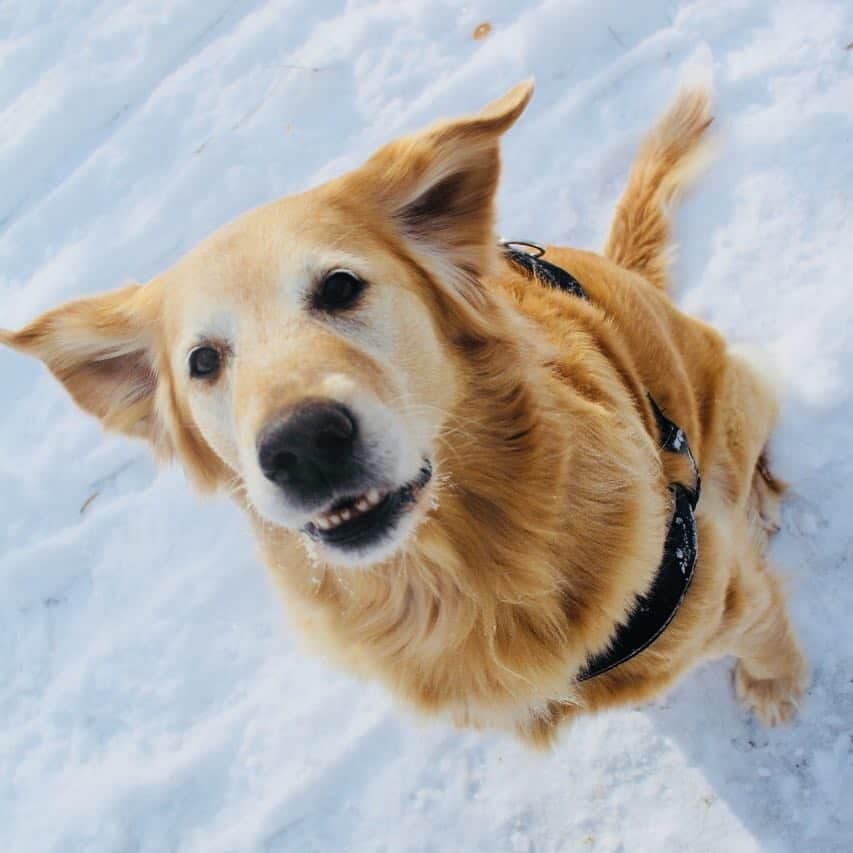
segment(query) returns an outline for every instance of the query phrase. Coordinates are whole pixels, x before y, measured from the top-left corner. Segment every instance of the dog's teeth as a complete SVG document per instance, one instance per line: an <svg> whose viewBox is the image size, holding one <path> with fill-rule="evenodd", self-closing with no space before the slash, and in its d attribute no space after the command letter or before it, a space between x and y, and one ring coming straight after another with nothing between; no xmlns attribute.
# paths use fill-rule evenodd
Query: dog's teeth
<svg viewBox="0 0 853 853"><path fill-rule="evenodd" d="M355 505L355 507L358 511L363 512L367 511L370 506L366 498L361 498Z"/></svg>
<svg viewBox="0 0 853 853"><path fill-rule="evenodd" d="M335 527L341 524L341 519L340 515L336 514L331 514L333 515L328 516L328 521L331 527Z"/></svg>
<svg viewBox="0 0 853 853"><path fill-rule="evenodd" d="M318 527L323 530L329 530L331 526L328 520L324 517L320 517L314 522Z"/></svg>
<svg viewBox="0 0 853 853"><path fill-rule="evenodd" d="M351 520L352 514L349 509L345 509L340 512L341 517L344 522Z"/></svg>
<svg viewBox="0 0 853 853"><path fill-rule="evenodd" d="M367 492L366 497L367 502L372 506L374 506L378 504L380 500L380 494L378 490L373 488Z"/></svg>

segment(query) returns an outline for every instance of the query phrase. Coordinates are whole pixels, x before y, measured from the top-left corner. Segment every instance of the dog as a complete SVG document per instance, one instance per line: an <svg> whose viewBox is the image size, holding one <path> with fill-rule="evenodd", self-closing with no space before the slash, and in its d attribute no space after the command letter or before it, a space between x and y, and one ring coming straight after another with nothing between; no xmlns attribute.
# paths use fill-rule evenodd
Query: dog
<svg viewBox="0 0 853 853"><path fill-rule="evenodd" d="M298 629L315 649L363 678L377 679L408 707L472 728L504 728L535 747L550 746L560 726L578 715L654 698L704 658L735 655L735 691L762 722L773 725L792 719L807 684L807 666L788 616L781 586L764 557L768 537L777 527L784 486L770 471L765 448L779 413L773 381L706 324L681 313L669 299L669 210L707 159L710 97L703 89L685 89L644 139L601 254L549 246L544 254L499 246L494 233L501 136L517 121L533 94L528 81L471 116L444 121L385 145L359 168L313 189L254 209L213 234L170 269L149 282L61 305L17 332L0 331L0 342L43 361L79 405L110 429L145 440L160 460L177 460L201 491L227 490L250 518L260 549ZM561 276L580 285L577 294L552 284ZM643 618L659 622L634 639Z"/></svg>

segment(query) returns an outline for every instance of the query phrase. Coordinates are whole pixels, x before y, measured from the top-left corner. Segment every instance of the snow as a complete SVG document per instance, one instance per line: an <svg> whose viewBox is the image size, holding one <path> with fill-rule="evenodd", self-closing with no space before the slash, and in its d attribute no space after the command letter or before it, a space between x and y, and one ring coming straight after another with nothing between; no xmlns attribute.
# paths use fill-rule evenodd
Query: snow
<svg viewBox="0 0 853 853"><path fill-rule="evenodd" d="M505 737L456 732L415 721L392 707L383 692L329 669L297 647L241 517L226 502L198 500L178 472L156 473L141 447L104 437L38 366L4 350L0 368L0 849L22 853L54 851L286 851L555 853L559 851L803 851L829 853L853 850L853 395L853 49L851 0L573 0L405 0L147 1L31 0L0 5L0 323L14 327L61 299L152 277L212 229L250 206L342 172L392 136L443 115L473 110L532 73L539 84L533 105L507 139L500 228L504 236L599 247L638 139L686 76L713 76L723 153L679 215L678 301L742 344L764 348L786 385L786 412L774 447L777 466L794 487L772 555L789 586L793 613L815 671L803 713L792 729L765 730L734 704L727 661L706 664L657 704L580 721L549 756L531 754ZM493 31L480 41L471 35L486 20Z"/></svg>

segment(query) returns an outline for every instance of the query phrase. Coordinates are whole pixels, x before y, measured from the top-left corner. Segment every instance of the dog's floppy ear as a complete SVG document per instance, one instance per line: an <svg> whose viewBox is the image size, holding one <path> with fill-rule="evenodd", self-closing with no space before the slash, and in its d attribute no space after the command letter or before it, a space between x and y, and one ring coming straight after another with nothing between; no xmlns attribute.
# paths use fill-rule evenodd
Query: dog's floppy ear
<svg viewBox="0 0 853 853"><path fill-rule="evenodd" d="M420 261L430 273L450 286L467 301L478 304L480 295L478 279L487 272L495 256L494 201L500 169L499 141L502 134L509 129L522 113L533 93L532 80L518 85L475 115L439 123L411 136L399 139L383 147L369 160L362 171L379 197L385 215L389 215Z"/></svg>
<svg viewBox="0 0 853 853"><path fill-rule="evenodd" d="M150 293L138 285L131 285L115 291L67 303L42 315L17 333L0 329L0 342L41 360L65 387L79 406L99 418L106 428L149 440L160 458L172 455L167 433L156 411L155 401L158 379L153 340L156 307Z"/></svg>

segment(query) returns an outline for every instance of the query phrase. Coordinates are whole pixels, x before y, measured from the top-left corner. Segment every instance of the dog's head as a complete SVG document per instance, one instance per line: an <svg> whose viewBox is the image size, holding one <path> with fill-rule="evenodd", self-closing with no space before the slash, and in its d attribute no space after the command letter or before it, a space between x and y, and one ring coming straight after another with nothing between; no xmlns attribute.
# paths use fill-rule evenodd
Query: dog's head
<svg viewBox="0 0 853 853"><path fill-rule="evenodd" d="M100 418L106 427L149 440L161 458L177 457L200 487L236 487L267 523L305 532L328 562L344 565L370 564L391 555L410 537L427 504L437 463L436 440L459 394L452 338L466 322L470 326L488 298L479 283L494 258L494 198L499 170L499 138L520 115L533 93L530 83L518 86L475 116L441 123L383 147L363 167L315 189L256 209L212 235L170 270L146 284L72 302L48 312L17 333L0 331L0 341L43 360L82 408Z"/></svg>

